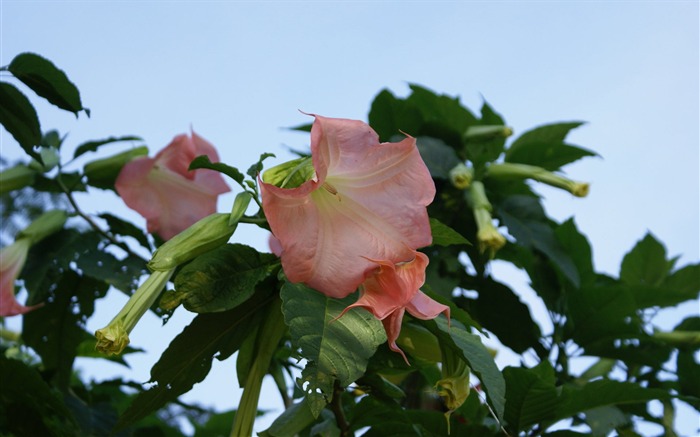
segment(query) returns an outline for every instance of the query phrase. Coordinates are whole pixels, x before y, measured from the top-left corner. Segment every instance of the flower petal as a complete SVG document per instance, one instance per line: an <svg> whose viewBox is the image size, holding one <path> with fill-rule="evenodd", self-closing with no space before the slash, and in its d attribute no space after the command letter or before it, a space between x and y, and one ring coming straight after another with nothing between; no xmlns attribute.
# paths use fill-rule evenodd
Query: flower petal
<svg viewBox="0 0 700 437"><path fill-rule="evenodd" d="M429 320L437 317L440 313L444 313L448 321L450 320L450 308L447 306L439 303L429 297L419 290L410 302L406 306L406 310L413 316L422 320Z"/></svg>
<svg viewBox="0 0 700 437"><path fill-rule="evenodd" d="M0 250L0 317L7 317L26 313L35 309L43 305L25 306L21 304L16 300L15 291L15 282L25 263L31 242L28 238L23 238Z"/></svg>

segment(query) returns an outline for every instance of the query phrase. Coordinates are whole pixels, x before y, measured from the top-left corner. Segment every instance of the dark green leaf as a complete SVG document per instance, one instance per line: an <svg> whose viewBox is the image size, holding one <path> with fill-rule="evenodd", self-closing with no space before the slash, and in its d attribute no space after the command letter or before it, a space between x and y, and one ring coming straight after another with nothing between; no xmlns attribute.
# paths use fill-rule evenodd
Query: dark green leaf
<svg viewBox="0 0 700 437"><path fill-rule="evenodd" d="M62 173L58 174L53 178L48 178L41 174L37 174L32 188L38 191L49 193L59 193L63 194L65 192L61 186L62 183L66 188L67 190L73 192L84 192L88 190L82 180L82 175L77 172L73 172L71 173ZM61 184L58 183L60 178Z"/></svg>
<svg viewBox="0 0 700 437"><path fill-rule="evenodd" d="M42 140L41 130L39 120L34 108L28 99L14 86L5 82L0 82L0 122L4 127L15 139L26 153L39 162L42 162L40 154L34 150L34 147L39 145Z"/></svg>
<svg viewBox="0 0 700 437"><path fill-rule="evenodd" d="M45 369L54 372L54 383L63 390L68 390L74 360L78 352L78 347L84 338L84 321L94 313L94 299L103 297L107 293L108 285L103 282L77 274L70 269L63 273L52 294L46 301L44 306L25 315L23 319L22 337L25 343L36 351L42 358L42 362Z"/></svg>
<svg viewBox="0 0 700 437"><path fill-rule="evenodd" d="M152 251L152 248L145 233L137 226L118 217L108 213L103 213L98 216L105 220L111 233L116 235L127 236L134 238L138 242L145 248Z"/></svg>
<svg viewBox="0 0 700 437"><path fill-rule="evenodd" d="M212 163L207 155L202 155L197 157L190 163L189 170L202 169L208 169L217 171L228 176L240 184L242 184L245 177L239 170L224 163Z"/></svg>
<svg viewBox="0 0 700 437"><path fill-rule="evenodd" d="M508 428L513 431L513 435L518 435L520 431L531 425L542 422L550 421L554 416L558 401L557 390L554 384L554 372L551 366L547 361L543 361L539 366L533 369L506 367L503 372L506 383L506 395L505 418L508 424Z"/></svg>
<svg viewBox="0 0 700 437"><path fill-rule="evenodd" d="M660 389L645 388L635 383L606 380L598 380L586 384L582 388L568 385L564 386L556 409L555 420L565 419L581 412L605 406L644 402L655 400L670 400L671 396L667 391Z"/></svg>
<svg viewBox="0 0 700 437"><path fill-rule="evenodd" d="M278 265L279 261L275 255L259 252L251 247L240 244L227 244L198 257L183 267L174 280L175 289L179 299L188 310L199 313L223 311L232 309L249 299L255 290L256 285L270 275Z"/></svg>
<svg viewBox="0 0 700 437"><path fill-rule="evenodd" d="M353 303L353 295L341 300L330 298L301 284L294 284L287 282L282 287L283 310L285 321L289 327L293 344L301 348L302 354L309 362L302 375L302 380L309 383L304 386L312 413L316 418L326 402L332 398L333 382L336 378L342 386L347 386L358 378L364 373L369 359L379 345L387 340L381 323L368 312L359 308L350 310L340 318L336 319L347 306Z"/></svg>
<svg viewBox="0 0 700 437"><path fill-rule="evenodd" d="M194 423L194 428L195 430L194 437L229 437L231 430L231 424L233 423L237 410L232 410L220 413L212 414L206 422L201 425Z"/></svg>
<svg viewBox="0 0 700 437"><path fill-rule="evenodd" d="M101 146L117 142L132 141L143 141L142 138L135 136L122 136L120 137L110 137L105 139L86 142L78 146L75 151L73 157L74 159L88 152L94 152L98 150Z"/></svg>
<svg viewBox="0 0 700 437"><path fill-rule="evenodd" d="M449 172L461 162L454 149L446 144L441 140L429 137L416 137L417 147L423 160L428 168L433 178L450 179Z"/></svg>
<svg viewBox="0 0 700 437"><path fill-rule="evenodd" d="M510 234L514 236L519 244L536 249L544 253L550 260L576 288L580 285L579 271L569 255L557 240L554 231L551 226L538 199L526 196L511 196L497 205L497 213L507 227Z"/></svg>
<svg viewBox="0 0 700 437"><path fill-rule="evenodd" d="M8 68L11 73L40 96L62 109L72 112L77 115L79 111L86 110L82 105L79 92L75 85L71 82L63 71L59 69L50 61L38 55L31 53L23 53L18 55L13 59Z"/></svg>
<svg viewBox="0 0 700 437"><path fill-rule="evenodd" d="M263 167L263 161L270 157L275 157L275 155L271 153L262 153L258 161L254 164L247 170L247 174L253 179L257 178L257 175L262 171Z"/></svg>
<svg viewBox="0 0 700 437"><path fill-rule="evenodd" d="M433 239L432 244L441 246L458 245L470 245L469 241L456 231L438 220L430 217L430 225Z"/></svg>
<svg viewBox="0 0 700 437"><path fill-rule="evenodd" d="M311 132L311 129L313 125L313 123L305 123L292 127L287 128L287 129L292 130L303 132Z"/></svg>
<svg viewBox="0 0 700 437"><path fill-rule="evenodd" d="M305 398L288 408L273 422L269 428L259 435L262 437L284 437L296 435L315 421L310 409Z"/></svg>
<svg viewBox="0 0 700 437"><path fill-rule="evenodd" d="M377 132L381 141L387 142L395 135L402 131L414 135L418 135L418 130L421 125L421 115L418 109L414 105L408 104L403 100L398 99L389 91L385 89L377 95L372 103L368 118L370 126Z"/></svg>
<svg viewBox="0 0 700 437"><path fill-rule="evenodd" d="M2 375L2 390L0 394L0 418L3 434L19 436L62 436L77 435L77 425L73 416L62 400L60 395L51 389L36 370L17 360L5 358L5 354L0 354L0 375Z"/></svg>
<svg viewBox="0 0 700 437"><path fill-rule="evenodd" d="M531 347L538 351L542 348L538 341L542 335L539 327L532 318L529 309L508 286L507 286L489 278L479 282L475 286L479 293L478 297L474 302L463 298L456 300L457 304L464 308L479 321L482 326L495 334L504 345L510 347L514 351L521 354ZM515 325L519 329L512 329Z"/></svg>
<svg viewBox="0 0 700 437"><path fill-rule="evenodd" d="M470 368L480 379L487 395L490 404L498 418L502 420L504 412L506 385L502 375L495 363L487 348L483 345L479 336L468 333L464 327L457 322L453 320L451 328L444 317L439 316L432 320L422 322L432 333L438 337L441 347L449 347L460 355L468 364Z"/></svg>
<svg viewBox="0 0 700 437"><path fill-rule="evenodd" d="M595 273L593 264L591 247L586 237L579 232L573 218L571 218L557 227L554 232L557 240L571 258L577 269L582 285L587 285L592 283L595 279Z"/></svg>
<svg viewBox="0 0 700 437"><path fill-rule="evenodd" d="M270 302L270 295L259 291L247 302L230 311L198 315L170 344L151 371L151 381L156 383L155 386L139 394L119 419L117 429L122 429L145 417L191 389L193 385L203 380L209 372L214 358L222 360L231 355L247 337L253 327L250 322L259 311L263 311Z"/></svg>
<svg viewBox="0 0 700 437"><path fill-rule="evenodd" d="M526 132L514 141L506 153L505 161L539 166L551 171L557 170L567 164L587 156L597 156L594 152L564 143L566 137L571 130L581 126L583 122L570 122L568 123L560 123L541 126Z"/></svg>
<svg viewBox="0 0 700 437"><path fill-rule="evenodd" d="M662 283L668 274L670 267L666 257L666 251L664 247L652 234L648 233L643 239L639 241L631 251L627 253L623 259L620 271L620 279L628 284L658 285Z"/></svg>

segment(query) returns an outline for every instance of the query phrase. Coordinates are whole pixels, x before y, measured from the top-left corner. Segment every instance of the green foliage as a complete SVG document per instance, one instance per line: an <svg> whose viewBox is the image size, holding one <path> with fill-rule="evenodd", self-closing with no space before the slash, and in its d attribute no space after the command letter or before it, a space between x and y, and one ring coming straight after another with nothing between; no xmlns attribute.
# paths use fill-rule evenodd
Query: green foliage
<svg viewBox="0 0 700 437"><path fill-rule="evenodd" d="M450 308L451 319L416 320L406 315L398 341L410 364L387 346L383 324L362 308L342 313L358 294L335 300L305 286L286 281L277 257L240 244L225 244L237 227L251 223L266 228L263 210L246 217L250 201L262 205L257 183L267 152L244 173L226 163L211 163L206 156L195 158L189 169L206 168L224 173L242 186L230 213L218 213L165 243L107 209L93 217L81 211L74 192L111 189L124 163L149 151L144 145L83 163L86 154L141 139L135 136L109 136L77 145L68 163L61 157L67 148L57 130L42 133L38 117L29 99L16 86L0 81L0 122L33 160L0 172L3 238L9 240L49 208L72 213L68 226L32 246L16 286L28 293L27 305L44 304L23 316L22 333L0 332L0 435L183 435L174 417L190 420L197 436L231 435L231 429L251 431L263 376L271 373L287 408L261 436L348 436L365 429L365 436L501 435L576 436L582 433L549 429L576 424L593 434L636 435L641 420L661 425L667 435L673 435L674 402L684 402L700 412L699 317L688 317L666 332L654 324L657 311L697 299L700 291L700 263L681 265L650 232L624 256L617 277L596 272L590 243L572 218L560 223L550 218L530 179L568 189L567 180L552 172L595 153L566 140L580 122L552 123L533 128L509 142L512 130L486 101L476 113L463 106L459 99L412 84L406 98L383 89L372 102L368 120L383 142L413 135L438 192L428 210L434 244L421 249L430 257L423 293ZM148 385L119 380L84 383L75 368L77 356L129 365L124 356L103 356L95 351L95 339L85 328L98 300L118 290L130 296L147 270L147 261L133 251L152 252L159 246L148 267L169 272L175 268L174 290L165 292L155 313L174 310L179 304L197 314L154 364ZM76 114L84 109L77 89L62 71L41 56L24 53L3 69L49 103ZM225 360L237 353L236 372L244 393L237 410L221 413L183 403L179 397L208 376L215 360ZM473 379L466 401L449 416L436 387L446 353L468 366ZM311 177L314 170L306 153L267 172L275 182L294 187ZM522 270L539 302L524 301L524 292L493 273L493 258ZM521 356L520 364L499 369L493 358L504 347ZM505 246L483 248L483 224L506 241ZM664 404L664 416L657 416L647 408L652 399ZM544 308L549 320L535 318L531 303ZM498 341L498 351L484 346L486 336ZM593 358L595 363L583 371L583 357ZM499 177L498 168L520 171ZM454 169L469 177L454 181ZM484 189L476 203L475 186ZM128 347L124 354L142 351L137 347ZM308 133L310 124L296 128Z"/></svg>

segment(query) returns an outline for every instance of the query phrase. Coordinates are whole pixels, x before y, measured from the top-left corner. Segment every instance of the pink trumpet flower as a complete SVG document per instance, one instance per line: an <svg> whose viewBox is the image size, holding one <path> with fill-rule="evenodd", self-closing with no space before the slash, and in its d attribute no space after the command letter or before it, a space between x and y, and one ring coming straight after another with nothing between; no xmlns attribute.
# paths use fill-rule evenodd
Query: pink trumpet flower
<svg viewBox="0 0 700 437"><path fill-rule="evenodd" d="M115 188L126 204L147 219L148 232L156 233L166 241L201 219L216 212L217 196L231 190L218 172L206 169L188 170L190 164L197 156L207 155L212 162L219 162L219 157L213 145L192 131L191 137L185 134L176 136L169 145L159 152L154 158L144 157L137 158L124 165L115 183Z"/></svg>
<svg viewBox="0 0 700 437"><path fill-rule="evenodd" d="M357 302L347 307L339 317L352 308L361 307L372 313L378 319L382 321L387 335L387 341L391 350L400 353L408 365L408 360L403 352L395 343L400 333L403 316L406 310L417 319L427 320L436 318L440 313L444 313L449 321L450 315L450 308L435 301L419 290L425 281L425 270L429 261L427 255L415 251L415 258L411 261L395 264L391 262L376 260L370 260L380 266L370 273L360 287L360 297Z"/></svg>
<svg viewBox="0 0 700 437"><path fill-rule="evenodd" d="M272 231L280 243L282 264L289 281L302 282L331 297L342 298L353 292L364 280L366 273L377 266L371 259L380 259L392 263L412 258L414 249L431 244L432 238L426 207L434 199L435 187L429 172L418 151L415 139L408 137L397 143L379 143L378 136L367 124L360 121L316 116L311 131L311 150L314 173L312 178L294 188L284 188L260 181L265 214Z"/></svg>
<svg viewBox="0 0 700 437"><path fill-rule="evenodd" d="M17 301L15 295L15 281L22 269L26 260L29 249L32 243L30 238L21 238L12 244L3 248L0 252L0 317L13 316L26 313L40 307L42 304L31 306L24 306Z"/></svg>

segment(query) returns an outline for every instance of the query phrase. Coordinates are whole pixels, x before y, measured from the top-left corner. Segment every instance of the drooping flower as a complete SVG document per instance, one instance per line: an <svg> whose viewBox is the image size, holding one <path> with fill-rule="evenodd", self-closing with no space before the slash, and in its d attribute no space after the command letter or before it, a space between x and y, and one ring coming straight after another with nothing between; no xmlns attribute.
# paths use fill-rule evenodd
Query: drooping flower
<svg viewBox="0 0 700 437"><path fill-rule="evenodd" d="M5 247L0 250L0 317L12 316L26 313L41 306L42 305L26 306L22 305L16 300L14 283L22 269L26 260L29 249L31 245L31 240L27 238L22 238L10 245Z"/></svg>
<svg viewBox="0 0 700 437"><path fill-rule="evenodd" d="M115 183L115 188L126 204L147 219L148 232L156 233L166 240L171 238L199 220L216 212L217 196L231 190L218 172L206 169L188 170L190 164L197 156L206 155L213 162L218 162L219 158L214 146L192 131L191 137L185 134L179 135L153 158L139 157L124 165Z"/></svg>
<svg viewBox="0 0 700 437"><path fill-rule="evenodd" d="M311 131L311 149L313 168L310 179L293 188L287 188L260 181L264 211L273 233L280 243L282 264L289 281L302 282L331 297L341 298L353 292L364 279L366 272L376 267L371 258L393 263L411 259L414 249L429 245L432 239L426 206L432 202L435 194L434 184L426 166L419 155L414 138L408 137L397 143L379 143L378 136L367 124L360 121L316 116Z"/></svg>
<svg viewBox="0 0 700 437"><path fill-rule="evenodd" d="M436 317L441 313L445 313L449 321L450 308L435 301L419 290L425 281L425 270L429 261L425 254L418 252L414 252L414 258L406 262L396 263L378 260L369 260L379 266L370 272L360 287L360 297L357 302L347 307L339 317L352 308L361 307L372 313L378 319L382 321L387 335L387 339L390 349L401 354L408 363L403 351L397 346L396 341L400 333L403 316L406 310L417 319L428 320Z"/></svg>

